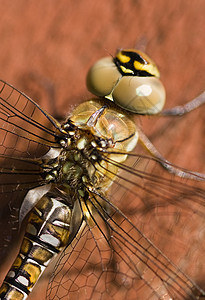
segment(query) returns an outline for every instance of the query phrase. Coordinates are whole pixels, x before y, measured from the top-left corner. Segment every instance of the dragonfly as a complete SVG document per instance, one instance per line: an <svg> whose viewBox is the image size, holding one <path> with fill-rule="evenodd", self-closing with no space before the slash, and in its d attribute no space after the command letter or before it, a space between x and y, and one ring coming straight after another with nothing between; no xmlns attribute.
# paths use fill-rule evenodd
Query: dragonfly
<svg viewBox="0 0 205 300"><path fill-rule="evenodd" d="M54 257L59 256L51 275L46 294L47 299L204 299L205 291L186 274L187 262L194 253L189 253L189 247L182 247L181 259L176 265L163 252L163 244L170 242L179 243L184 234L191 232L188 224L198 230L204 227L205 174L189 171L172 164L162 156L142 131L138 119L140 115L180 116L192 111L205 103L205 92L184 105L163 111L166 96L157 66L146 54L134 49L118 50L116 57L107 57L99 60L89 71L87 77L87 88L96 96L76 106L65 121L61 123L40 107L36 102L8 83L0 80L0 165L1 229L0 258L2 262L14 246L22 229L25 232L18 255L7 274L0 289L0 299L11 300L27 299L43 273ZM154 229L148 237L147 224ZM157 223L161 215L163 223ZM173 252L172 259L178 253ZM160 233L158 237L157 227Z"/></svg>

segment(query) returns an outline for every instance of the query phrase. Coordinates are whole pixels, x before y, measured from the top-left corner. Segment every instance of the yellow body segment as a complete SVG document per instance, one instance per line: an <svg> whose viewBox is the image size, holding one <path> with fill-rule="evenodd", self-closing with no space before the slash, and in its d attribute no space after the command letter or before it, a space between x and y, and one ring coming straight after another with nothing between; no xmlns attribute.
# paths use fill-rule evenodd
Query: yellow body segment
<svg viewBox="0 0 205 300"><path fill-rule="evenodd" d="M32 290L34 286L39 279L51 259L68 243L69 233L69 226L71 215L71 211L69 207L61 202L46 195L44 195L30 213L29 222L27 226L25 235L18 255L15 261L7 275L1 288L0 289L0 299L9 300L24 300ZM57 222L58 226L53 224L53 221Z"/></svg>

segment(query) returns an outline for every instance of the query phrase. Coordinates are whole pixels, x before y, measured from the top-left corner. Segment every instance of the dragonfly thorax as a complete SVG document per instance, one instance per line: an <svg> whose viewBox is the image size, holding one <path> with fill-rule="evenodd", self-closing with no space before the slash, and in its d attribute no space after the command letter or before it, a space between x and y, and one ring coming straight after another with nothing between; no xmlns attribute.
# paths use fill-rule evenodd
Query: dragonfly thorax
<svg viewBox="0 0 205 300"><path fill-rule="evenodd" d="M103 102L95 99L94 99L79 105L72 113L68 121L69 125L71 122L75 128L75 133L71 133L71 143L66 152L63 170L64 176L68 176L70 179L70 165L75 171L74 178L74 183L76 183L76 179L82 182L86 181L86 186L91 185L89 187L106 190L111 184L118 171L118 167L112 161L117 163L125 161L127 157L126 153L133 150L136 145L138 138L138 133L136 129L136 126L129 116L123 113L113 105L105 106Z"/></svg>
<svg viewBox="0 0 205 300"><path fill-rule="evenodd" d="M62 184L66 187L79 191L89 188L87 187L106 190L112 183L118 171L118 166L111 161L118 163L125 161L127 157L126 153L133 150L137 142L138 136L136 126L129 116L112 106L108 107L104 106L103 103L97 100L91 100L81 104L75 109L70 117L62 126L62 130L66 134L58 142L61 149L60 153L54 158L48 159L48 154L46 155L47 159L47 168L48 172L45 177L47 183L51 182L55 184Z"/></svg>

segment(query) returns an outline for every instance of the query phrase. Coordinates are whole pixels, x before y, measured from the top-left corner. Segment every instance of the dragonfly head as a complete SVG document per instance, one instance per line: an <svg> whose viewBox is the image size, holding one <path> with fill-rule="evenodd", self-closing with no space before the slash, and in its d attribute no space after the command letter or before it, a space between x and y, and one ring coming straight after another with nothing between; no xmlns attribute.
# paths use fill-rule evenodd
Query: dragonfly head
<svg viewBox="0 0 205 300"><path fill-rule="evenodd" d="M99 97L103 97L114 102L115 104L128 111L130 111L136 114L145 114L150 115L159 113L162 109L164 105L166 96L164 87L159 78L160 74L156 64L144 53L138 50L129 49L127 50L122 50L118 51L115 57L105 57L96 62L90 69L87 76L87 84L88 90Z"/></svg>

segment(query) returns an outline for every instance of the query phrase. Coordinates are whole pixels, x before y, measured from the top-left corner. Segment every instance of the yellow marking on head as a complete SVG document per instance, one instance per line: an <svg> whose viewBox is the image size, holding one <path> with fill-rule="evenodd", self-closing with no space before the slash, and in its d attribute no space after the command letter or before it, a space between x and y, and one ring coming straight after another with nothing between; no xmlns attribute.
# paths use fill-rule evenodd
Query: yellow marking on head
<svg viewBox="0 0 205 300"><path fill-rule="evenodd" d="M134 61L134 66L136 70L145 71L152 75L153 76L158 77L156 78L160 77L160 73L156 65L154 64L149 64L151 63L145 64L141 64L140 62L136 61Z"/></svg>
<svg viewBox="0 0 205 300"><path fill-rule="evenodd" d="M125 55L121 53L123 52L119 51L116 56L116 57L120 62L124 63L128 63L130 61L130 57L126 55Z"/></svg>
<svg viewBox="0 0 205 300"><path fill-rule="evenodd" d="M133 70L129 69L128 69L125 67L121 65L120 66L120 67L123 73L134 74Z"/></svg>

